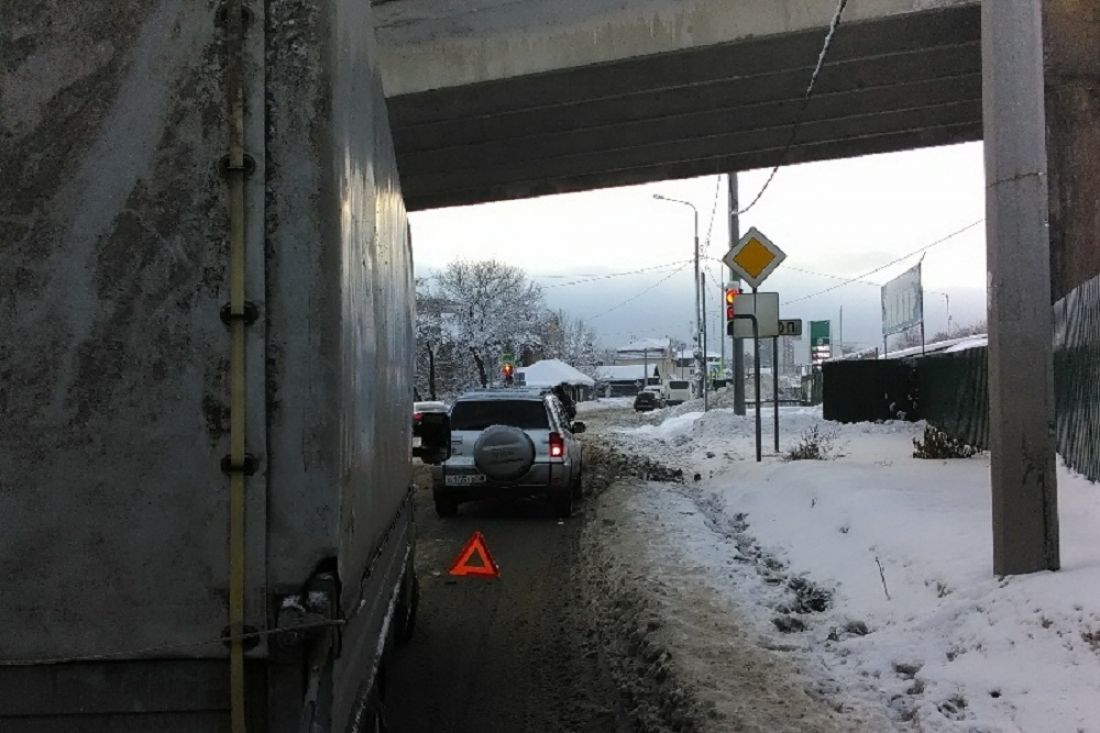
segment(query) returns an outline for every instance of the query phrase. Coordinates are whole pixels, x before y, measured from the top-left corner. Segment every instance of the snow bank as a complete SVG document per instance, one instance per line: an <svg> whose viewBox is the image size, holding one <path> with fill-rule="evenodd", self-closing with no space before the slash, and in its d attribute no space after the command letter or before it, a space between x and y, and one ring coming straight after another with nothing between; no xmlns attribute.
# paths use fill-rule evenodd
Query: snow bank
<svg viewBox="0 0 1100 733"><path fill-rule="evenodd" d="M704 412L690 412L673 416L657 424L645 425L633 428L619 429L618 432L629 435L642 435L666 438L673 438L677 436L691 434L697 421L703 416Z"/></svg>
<svg viewBox="0 0 1100 733"><path fill-rule="evenodd" d="M840 696L879 696L899 725L930 731L1100 731L1100 514L1100 488L1064 469L1059 471L1063 571L999 579L992 577L989 457L938 462L912 458L912 438L921 435L923 424L893 423L842 426L821 421L816 409L783 409L784 449L797 442L804 430L817 424L832 437L832 460L787 462L774 455L759 464L752 460L752 415L740 418L725 410L672 417L660 425L623 432L636 449L702 475L702 481L685 489L700 515L682 509L683 498L666 494L665 527L652 552L670 567L701 566L708 585L754 616L761 633L804 654L821 679L841 680ZM802 576L832 593L828 610L798 617L806 626L804 633L780 634L772 624L787 600L785 589L750 566L730 562L744 553L731 528L748 536L790 577ZM771 446L770 412L765 413L764 445Z"/></svg>
<svg viewBox="0 0 1100 733"><path fill-rule="evenodd" d="M614 398L601 398L594 400L589 400L580 402L576 405L578 415L582 414L612 410L631 409L634 397L616 397Z"/></svg>

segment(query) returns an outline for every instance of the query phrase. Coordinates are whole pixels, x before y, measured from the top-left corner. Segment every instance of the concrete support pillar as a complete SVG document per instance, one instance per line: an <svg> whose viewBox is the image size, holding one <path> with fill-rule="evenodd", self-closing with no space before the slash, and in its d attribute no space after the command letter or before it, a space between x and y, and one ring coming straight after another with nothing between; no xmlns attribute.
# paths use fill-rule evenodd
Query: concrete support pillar
<svg viewBox="0 0 1100 733"><path fill-rule="evenodd" d="M1058 299L1083 282L1100 273L1100 0L1044 0L1045 90L1049 179L1052 297Z"/></svg>
<svg viewBox="0 0 1100 733"><path fill-rule="evenodd" d="M999 0L982 4L983 97L987 214L990 440L992 459L993 547L994 573L1001 576L1059 568L1057 493L1055 468L1052 329L1047 192L1041 0Z"/></svg>

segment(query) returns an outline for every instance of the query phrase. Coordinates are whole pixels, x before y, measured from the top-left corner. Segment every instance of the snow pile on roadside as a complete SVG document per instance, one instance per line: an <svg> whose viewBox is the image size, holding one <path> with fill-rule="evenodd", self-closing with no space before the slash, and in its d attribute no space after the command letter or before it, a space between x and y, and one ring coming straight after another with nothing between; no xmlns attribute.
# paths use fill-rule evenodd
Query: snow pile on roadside
<svg viewBox="0 0 1100 733"><path fill-rule="evenodd" d="M622 433L668 438L673 438L680 435L690 434L696 423L705 414L701 412L690 412L670 417L662 422L655 424L648 424L633 428L620 429Z"/></svg>
<svg viewBox="0 0 1100 733"><path fill-rule="evenodd" d="M792 649L821 681L839 680L834 695L856 701L878 696L899 726L928 731L1100 731L1100 541L1100 488L1065 470L1059 472L1063 571L1000 579L992 577L989 457L951 461L913 459L912 439L921 435L923 425L902 423L839 425L822 422L816 409L783 409L785 451L815 424L831 438L833 459L822 461L753 460L752 420L721 409L694 420L679 416L649 430L622 430L620 438L634 450L702 475L683 495L661 492L666 507L658 540L649 547L651 562L664 563L668 574L691 568L711 590L749 613L766 644ZM764 445L771 446L770 412L764 412ZM800 601L805 588L815 589L809 607ZM686 495L695 511L684 511Z"/></svg>
<svg viewBox="0 0 1100 733"><path fill-rule="evenodd" d="M576 403L577 411L578 415L587 413L626 409L631 408L633 403L633 397L613 397L609 398L599 398L595 400L589 400Z"/></svg>

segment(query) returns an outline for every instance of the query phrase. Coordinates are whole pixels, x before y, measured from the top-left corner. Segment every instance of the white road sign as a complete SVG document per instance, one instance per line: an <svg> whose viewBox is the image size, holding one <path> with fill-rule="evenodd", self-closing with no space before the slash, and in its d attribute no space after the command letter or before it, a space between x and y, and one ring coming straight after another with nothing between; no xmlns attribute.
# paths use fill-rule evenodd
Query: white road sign
<svg viewBox="0 0 1100 733"><path fill-rule="evenodd" d="M721 260L752 288L759 287L787 256L783 251L755 227L752 227L727 253Z"/></svg>
<svg viewBox="0 0 1100 733"><path fill-rule="evenodd" d="M759 292L755 294L750 293L743 293L736 298L733 305L736 315L755 315L758 323L758 337L763 338L768 338L780 335L779 318L779 292ZM748 319L734 319L734 337L751 339L753 335L752 322Z"/></svg>

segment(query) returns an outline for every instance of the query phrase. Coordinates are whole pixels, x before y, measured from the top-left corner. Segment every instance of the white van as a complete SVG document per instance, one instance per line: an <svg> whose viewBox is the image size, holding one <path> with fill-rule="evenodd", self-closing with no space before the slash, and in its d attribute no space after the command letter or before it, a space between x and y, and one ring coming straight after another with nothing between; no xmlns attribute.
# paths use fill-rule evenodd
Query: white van
<svg viewBox="0 0 1100 733"><path fill-rule="evenodd" d="M692 393L690 380L669 380L667 384L667 404L670 406L680 404L692 398Z"/></svg>

